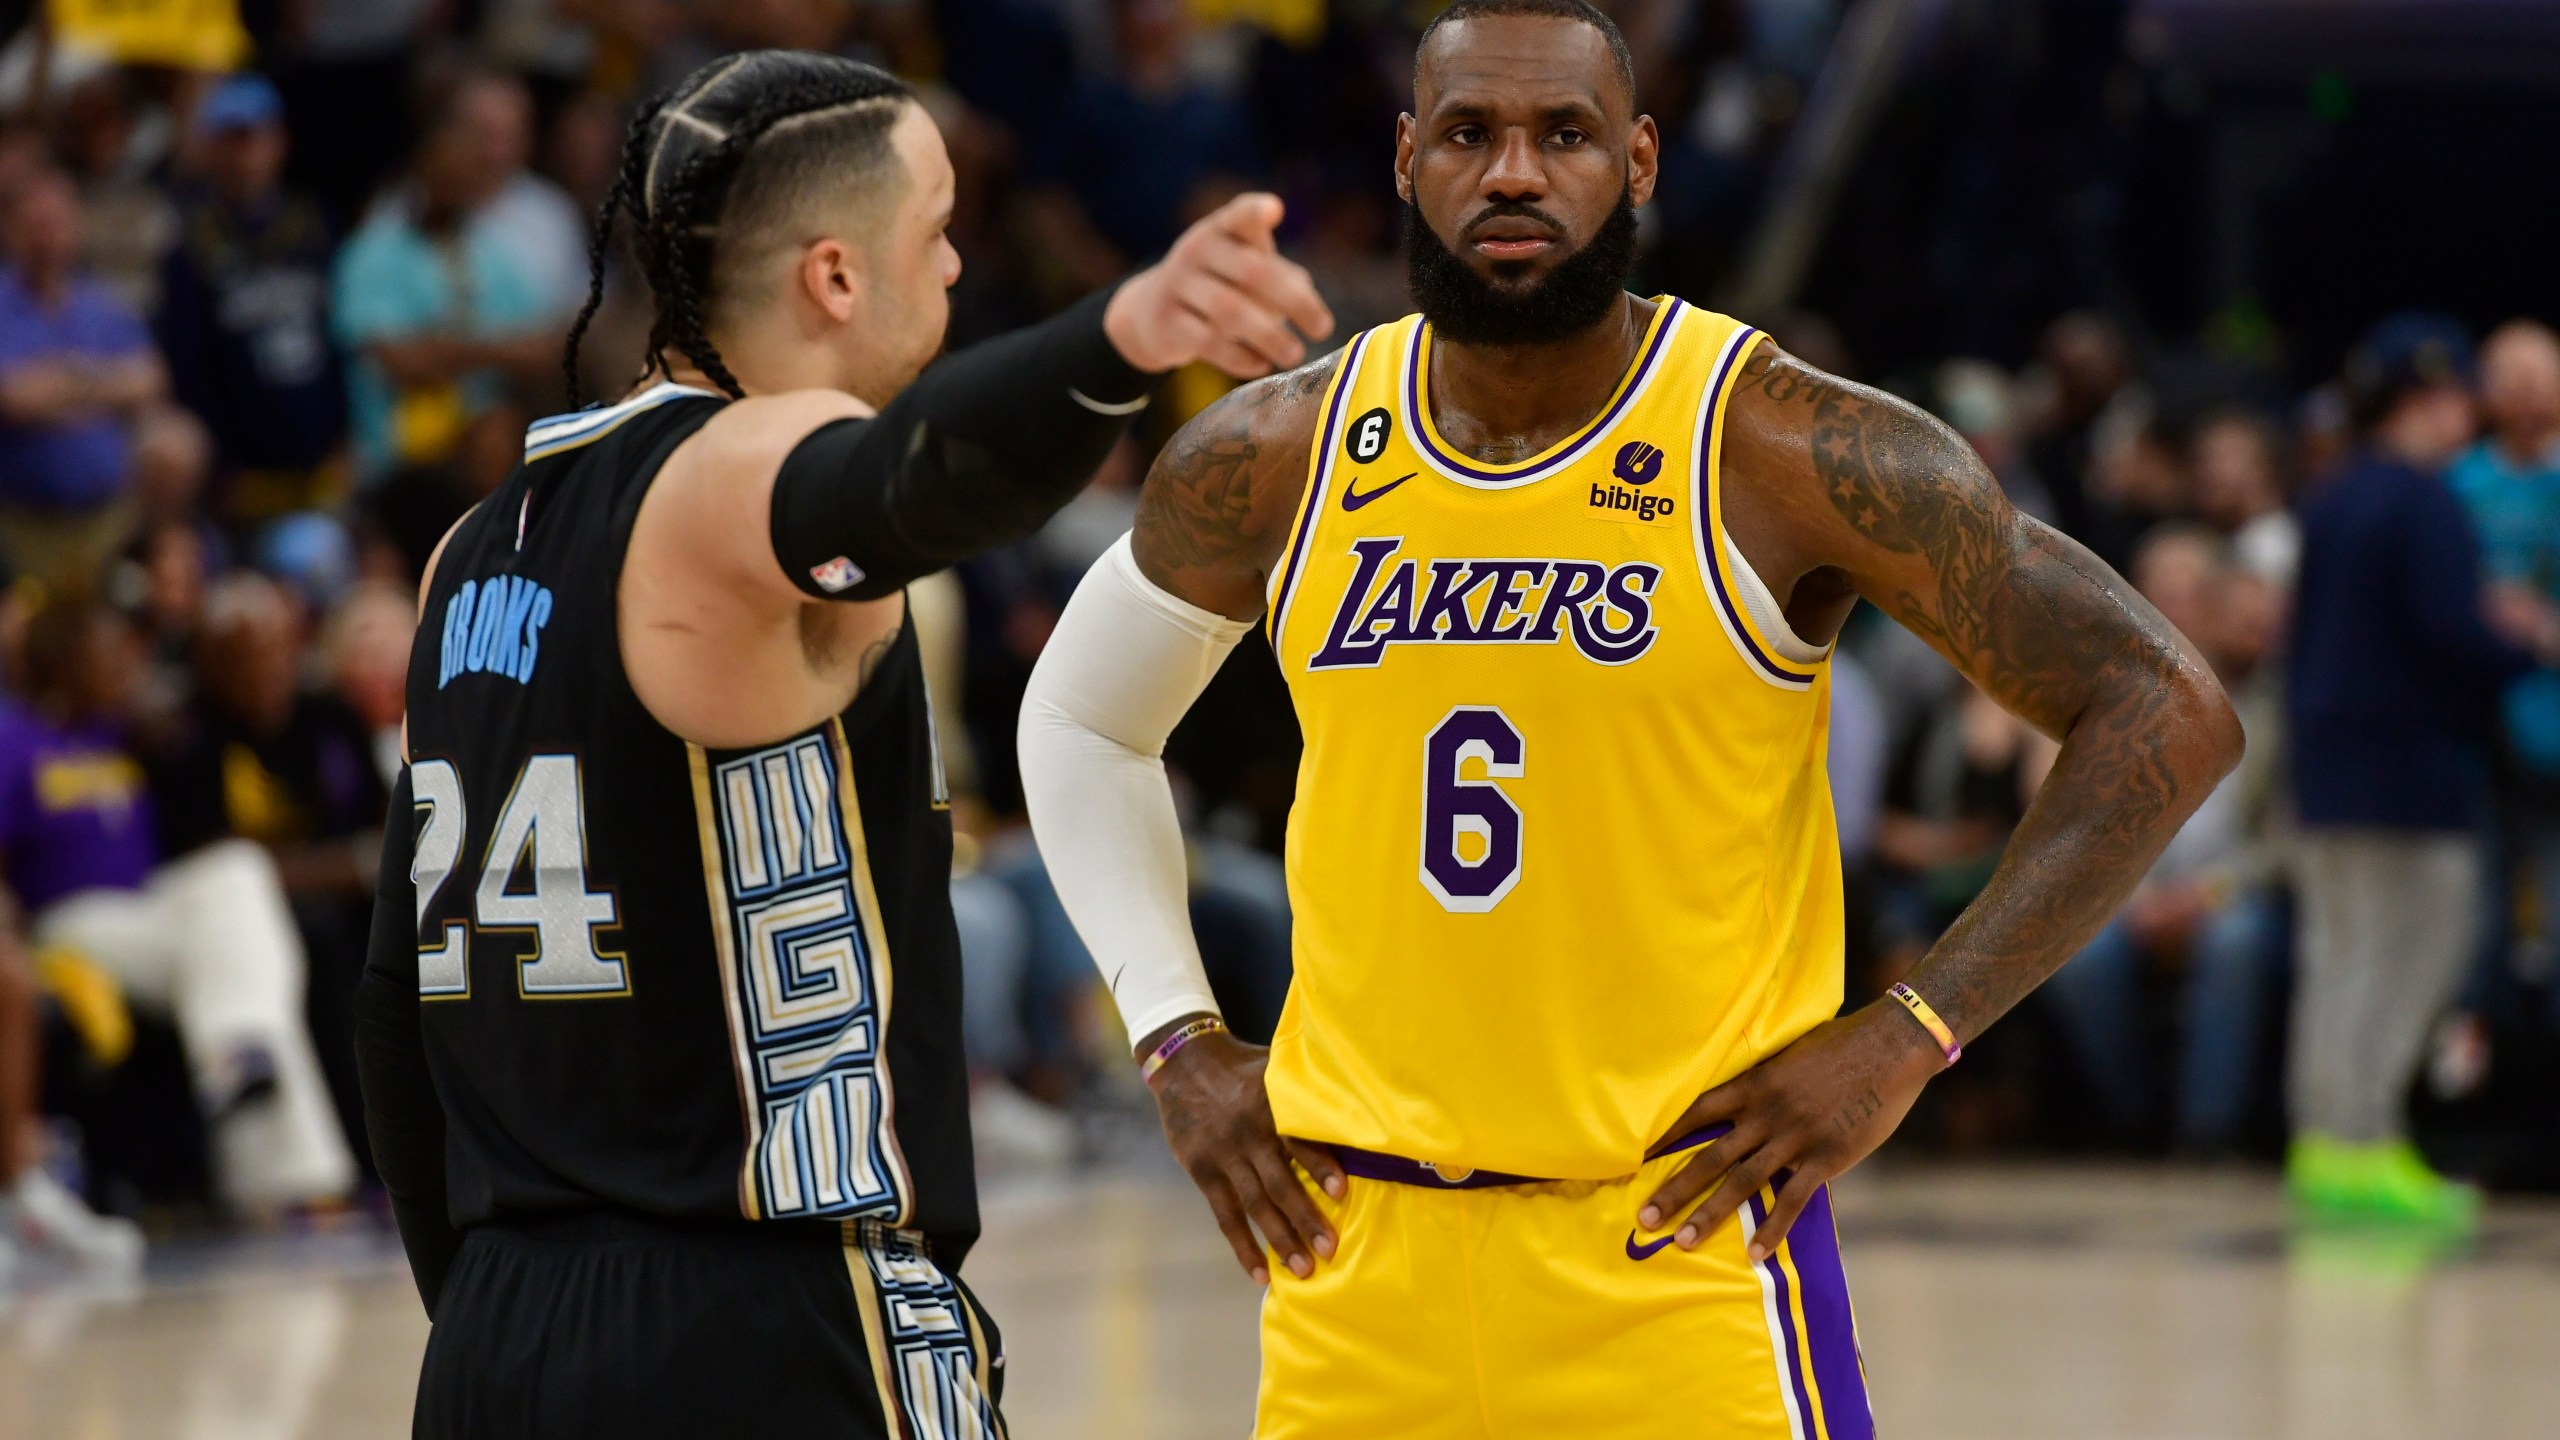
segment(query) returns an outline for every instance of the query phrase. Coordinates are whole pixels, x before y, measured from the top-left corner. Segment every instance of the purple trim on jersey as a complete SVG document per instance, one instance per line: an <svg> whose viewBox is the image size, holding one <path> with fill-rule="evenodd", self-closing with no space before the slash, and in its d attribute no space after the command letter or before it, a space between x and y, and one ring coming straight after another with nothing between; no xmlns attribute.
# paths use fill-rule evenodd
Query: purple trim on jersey
<svg viewBox="0 0 2560 1440"><path fill-rule="evenodd" d="M1830 1440L1874 1440L1875 1433L1827 1185L1818 1189L1785 1240L1801 1282L1809 1358L1822 1398L1824 1427Z"/></svg>
<svg viewBox="0 0 2560 1440"><path fill-rule="evenodd" d="M1677 323L1685 303L1675 297L1667 299L1643 355L1608 409L1562 451L1534 467L1511 471L1482 469L1461 456L1453 456L1438 446L1425 420L1425 400L1419 389L1428 326L1416 324L1407 359L1402 387L1408 430L1416 445L1439 466L1480 482L1509 485L1541 478L1577 458L1589 443L1606 432L1639 392Z"/></svg>
<svg viewBox="0 0 2560 1440"><path fill-rule="evenodd" d="M1342 412L1356 382L1358 363L1373 332L1363 332L1346 345L1341 371L1327 408L1315 465L1309 479L1310 494L1306 497L1302 513L1305 518L1293 540L1280 585L1268 610L1269 638L1276 652L1280 642L1282 621L1313 531L1318 524L1325 499L1325 483L1333 467L1332 449Z"/></svg>
<svg viewBox="0 0 2560 1440"><path fill-rule="evenodd" d="M1780 1358L1795 1397L1797 1413L1804 1418L1807 1437L1816 1433L1815 1413L1804 1376L1804 1352L1795 1325L1788 1275L1773 1251L1770 1257L1756 1263L1774 1285L1774 1307L1778 1316L1785 1354ZM1768 1220L1769 1208L1761 1196L1756 1194L1746 1201L1753 1219L1754 1232Z"/></svg>
<svg viewBox="0 0 2560 1440"><path fill-rule="evenodd" d="M1791 687L1810 687L1815 676L1788 671L1759 648L1745 620L1731 600L1712 506L1707 492L1709 467L1715 462L1702 447L1693 477L1693 512L1702 538L1700 548L1708 570L1709 588L1735 636L1750 659L1770 678ZM1753 345L1756 332L1745 328L1729 346L1710 383L1703 404L1707 416L1713 416L1729 372Z"/></svg>

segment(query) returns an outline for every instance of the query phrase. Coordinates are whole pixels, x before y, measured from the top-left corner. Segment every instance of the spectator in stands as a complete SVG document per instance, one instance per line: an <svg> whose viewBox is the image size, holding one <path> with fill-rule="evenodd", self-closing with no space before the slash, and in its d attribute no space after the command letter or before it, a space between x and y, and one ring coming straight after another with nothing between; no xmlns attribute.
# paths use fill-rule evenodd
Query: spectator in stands
<svg viewBox="0 0 2560 1440"><path fill-rule="evenodd" d="M282 183L289 146L279 94L265 77L246 73L224 80L204 99L195 120L203 179L181 195L179 238L164 262L159 333L175 396L213 428L223 515L249 523L329 502L344 489L344 467L334 463L346 433L346 395L328 310L333 237L317 202Z"/></svg>
<svg viewBox="0 0 2560 1440"><path fill-rule="evenodd" d="M516 258L535 293L537 307L546 318L566 320L584 301L588 283L587 228L578 206L560 186L528 169L534 145L534 108L523 82L507 74L472 70L457 80L448 104L454 123L470 133L494 188L467 220L471 244ZM413 207L419 202L415 193L401 193L387 203Z"/></svg>
<svg viewBox="0 0 2560 1440"><path fill-rule="evenodd" d="M2027 457L2052 496L2058 527L2121 566L2133 535L2098 483L2099 457L2147 424L2152 412L2148 393L2134 375L2130 348L2117 324L2096 312L2080 311L2061 316L2043 333L2036 368L2031 373Z"/></svg>
<svg viewBox="0 0 2560 1440"><path fill-rule="evenodd" d="M196 655L196 697L185 718L185 741L151 769L164 855L183 856L236 836L258 843L270 855L291 907L308 963L309 1015L325 1073L354 1148L361 1154L361 1100L352 1063L354 992L362 970L387 799L371 729L333 690L305 684L305 623L299 605L281 584L244 572L220 580L208 594Z"/></svg>
<svg viewBox="0 0 2560 1440"><path fill-rule="evenodd" d="M256 841L269 851L287 894L296 901L348 901L368 910L387 791L374 764L372 731L334 692L304 685L303 617L293 597L277 582L253 573L234 573L215 583L207 595L195 653L196 683L183 743L153 754L153 794L159 809L163 853L176 857L233 835Z"/></svg>
<svg viewBox="0 0 2560 1440"><path fill-rule="evenodd" d="M1882 817L1874 832L1873 855L1889 870L1879 921L1886 979L1898 978L1985 885L2011 834L2053 763L2058 747L1950 670L1940 670L1947 683L1902 735L1887 774Z"/></svg>
<svg viewBox="0 0 2560 1440"><path fill-rule="evenodd" d="M472 419L505 397L511 376L547 385L558 363L558 340L536 270L471 223L508 178L494 163L482 129L460 95L448 100L429 130L416 163L411 203L380 205L348 243L336 263L332 301L338 337L358 355L350 381L361 483L377 481L398 464L433 464L452 455Z"/></svg>
<svg viewBox="0 0 2560 1440"><path fill-rule="evenodd" d="M135 414L162 399L167 375L142 322L97 282L74 269L81 208L68 178L47 170L24 181L7 228L11 268L0 276L0 555L22 574L88 578L123 539L128 517L122 503L130 458L127 425Z"/></svg>
<svg viewBox="0 0 2560 1440"><path fill-rule="evenodd" d="M2190 444L2197 511L2205 521L2229 539L2233 563L2286 595L2290 592L2300 564L2300 522L2286 506L2279 433L2271 422L2256 412L2237 408L2217 411L2201 421Z"/></svg>
<svg viewBox="0 0 2560 1440"><path fill-rule="evenodd" d="M236 1207L268 1209L341 1197L354 1181L352 1156L335 1121L303 1017L303 956L272 860L250 841L226 841L162 864L143 772L120 743L143 667L140 641L121 615L75 595L60 595L30 619L23 651L26 708L0 711L0 849L6 880L29 910L36 949L64 951L110 974L135 1001L167 1006L184 1038L199 1100L211 1120L220 1193Z"/></svg>
<svg viewBox="0 0 2560 1440"><path fill-rule="evenodd" d="M107 67L77 82L60 104L56 129L58 150L80 194L82 220L78 250L79 268L107 286L132 313L150 315L159 301L159 258L176 235L177 217L165 183L171 130L164 113L146 105L127 70Z"/></svg>
<svg viewBox="0 0 2560 1440"><path fill-rule="evenodd" d="M275 71L283 82L291 130L298 141L292 161L299 181L317 195L334 220L345 224L361 213L380 182L412 148L415 69L421 45L447 20L451 9L428 0L299 0L274 8L279 25L269 52L284 63Z"/></svg>
<svg viewBox="0 0 2560 1440"><path fill-rule="evenodd" d="M2527 625L2560 598L2560 338L2539 322L2518 319L2498 328L2483 346L2479 392L2487 434L2456 460L2447 475L2481 538L2495 604ZM2509 686L2503 701L2504 724L2495 804L2496 876L2525 887L2535 903L2519 908L2507 885L2493 886L2483 912L2490 940L2467 1008L2495 1014L2520 980L2549 980L2560 961L2560 813L2560 676L2537 672ZM2484 1045L2487 1032L2473 1016L2463 1022Z"/></svg>
<svg viewBox="0 0 2560 1440"><path fill-rule="evenodd" d="M214 443L209 430L191 411L172 404L144 410L133 426L129 489L133 532L138 534L165 523L191 523L201 515L200 506L212 471Z"/></svg>
<svg viewBox="0 0 2560 1440"><path fill-rule="evenodd" d="M386 793L400 771L407 663L416 627L415 587L370 580L355 586L331 614L323 631L320 658L330 691L369 734L371 754Z"/></svg>
<svg viewBox="0 0 2560 1440"><path fill-rule="evenodd" d="M128 1220L98 1216L45 1167L46 1132L38 1112L41 1031L35 968L20 939L17 909L0 890L0 1291L6 1291L22 1253L60 1257L86 1269L129 1273L138 1266L145 1246L139 1229Z"/></svg>
<svg viewBox="0 0 2560 1440"><path fill-rule="evenodd" d="M2236 1146L2248 1109L2262 1023L2282 970L2276 748L2264 725L2249 730L2250 751L2181 828L2121 912L2040 991L2118 1139L2147 1139L2154 1122L2156 1081L2144 1018L2145 981L2156 972L2180 986L2180 1058L2172 1100L2173 1138L2188 1154L2225 1155ZM2137 551L2132 576L2138 589L2192 642L2236 695L2264 655L2264 639L2249 622L2253 608L2237 590L2259 583L2238 564L2229 541L2201 525L2174 524L2155 531ZM2257 716L2242 706L2244 728Z"/></svg>
<svg viewBox="0 0 2560 1440"><path fill-rule="evenodd" d="M2050 524L2056 521L2055 501L2021 448L2014 384L2002 370L1984 360L1957 359L1944 362L1936 371L1937 413L1976 451L2016 508Z"/></svg>
<svg viewBox="0 0 2560 1440"><path fill-rule="evenodd" d="M2386 320L2350 355L2346 388L2361 447L2341 472L2302 505L2303 560L2289 648L2291 767L2302 829L2298 873L2303 928L2291 1043L2289 1184L2309 1213L2369 1215L2465 1228L2476 1214L2476 1193L2435 1173L2408 1142L2401 1104L2430 1026L2471 955L2481 906L2486 759L2499 687L2532 668L2536 656L2493 630L2484 617L2481 548L2442 470L2473 438L2468 342L2453 321L2413 313ZM2546 655L2560 655L2560 634L2535 636Z"/></svg>
<svg viewBox="0 0 2560 1440"><path fill-rule="evenodd" d="M2488 434L2454 460L2447 477L2472 517L2492 579L2523 585L2549 598L2560 599L2560 336L2538 322L2519 319L2492 332L2481 351L2480 403Z"/></svg>
<svg viewBox="0 0 2560 1440"><path fill-rule="evenodd" d="M1215 205L1262 168L1248 117L1240 105L1191 79L1185 68L1194 29L1182 0L1113 0L1111 12L1117 57L1116 72L1077 84L1052 120L1030 135L1030 170L1043 186L1032 198L1042 245L1065 270L1073 294L1096 288L1163 250L1191 217Z"/></svg>

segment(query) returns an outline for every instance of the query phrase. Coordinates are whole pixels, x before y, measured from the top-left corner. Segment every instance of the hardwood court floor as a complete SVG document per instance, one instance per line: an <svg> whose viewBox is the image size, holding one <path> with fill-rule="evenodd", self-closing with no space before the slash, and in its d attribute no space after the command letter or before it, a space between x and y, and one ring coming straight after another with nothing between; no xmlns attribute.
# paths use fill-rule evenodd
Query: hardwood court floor
<svg viewBox="0 0 2560 1440"><path fill-rule="evenodd" d="M2468 1254L2444 1259L2360 1243L2289 1244L2273 1181L2256 1174L2038 1167L1872 1170L1843 1189L1840 1218L1883 1435L1895 1440L2545 1440L2560 1432L2560 1205L2505 1201ZM165 1246L138 1292L105 1296L40 1285L0 1300L0 1440L367 1440L403 1436L424 1321L390 1242L361 1235ZM1148 1174L1004 1189L989 1199L989 1236L967 1272L1011 1337L1010 1422L1019 1440L1232 1440L1246 1434L1254 1376L1254 1290L1233 1268L1198 1202L1176 1178Z"/></svg>

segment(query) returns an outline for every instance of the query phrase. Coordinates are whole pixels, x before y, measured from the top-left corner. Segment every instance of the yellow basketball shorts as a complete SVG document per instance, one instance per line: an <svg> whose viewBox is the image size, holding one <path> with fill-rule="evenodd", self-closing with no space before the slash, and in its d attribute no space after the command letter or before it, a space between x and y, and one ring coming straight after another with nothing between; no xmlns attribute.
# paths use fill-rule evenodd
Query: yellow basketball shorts
<svg viewBox="0 0 2560 1440"><path fill-rule="evenodd" d="M1640 1204L1687 1156L1674 1151L1617 1180L1458 1188L1416 1164L1416 1183L1354 1177L1342 1201L1315 1194L1337 1231L1338 1252L1302 1281L1275 1263L1261 1318L1262 1366L1255 1433L1259 1440L1492 1440L1710 1435L1723 1440L1872 1440L1874 1432L1828 1193L1819 1193L1769 1260L1752 1263L1744 1247L1771 1204L1765 1191L1693 1252L1633 1229Z"/></svg>

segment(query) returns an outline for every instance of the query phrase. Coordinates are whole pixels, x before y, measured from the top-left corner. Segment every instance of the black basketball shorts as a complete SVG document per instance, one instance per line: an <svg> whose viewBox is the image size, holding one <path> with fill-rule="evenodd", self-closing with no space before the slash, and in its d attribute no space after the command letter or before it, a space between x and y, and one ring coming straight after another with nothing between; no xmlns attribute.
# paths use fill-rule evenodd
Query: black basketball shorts
<svg viewBox="0 0 2560 1440"><path fill-rule="evenodd" d="M920 1236L867 1222L671 1223L616 1211L484 1225L469 1231L441 1294L423 1365L413 1424L418 1440L641 1440L793 1434L860 1440L1001 1440L1002 1343L992 1321L960 1282L934 1265Z"/></svg>

